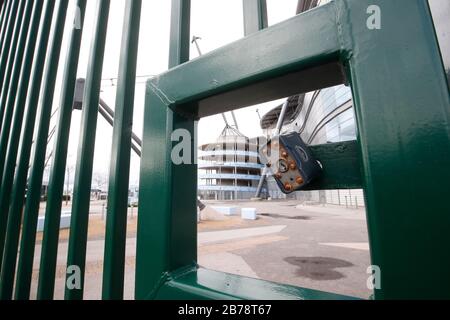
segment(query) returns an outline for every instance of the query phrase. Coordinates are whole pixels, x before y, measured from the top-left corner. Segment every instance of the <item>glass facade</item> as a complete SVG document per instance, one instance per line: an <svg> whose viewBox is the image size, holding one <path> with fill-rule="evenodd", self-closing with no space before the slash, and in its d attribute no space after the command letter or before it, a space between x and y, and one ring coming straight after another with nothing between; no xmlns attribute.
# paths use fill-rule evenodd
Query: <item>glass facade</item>
<svg viewBox="0 0 450 320"><path fill-rule="evenodd" d="M342 85L328 88L306 94L303 105L298 107L302 109L301 110L298 117L291 126L286 126L285 130L299 132L306 143L313 145L328 143L354 140L356 137L356 131L354 115L352 107L352 97L350 88Z"/></svg>
<svg viewBox="0 0 450 320"><path fill-rule="evenodd" d="M306 143L313 145L332 143L355 140L357 135L357 131L352 99L351 89L343 85L322 89L317 91L289 98L291 105L292 101L298 102L295 111L289 110L289 120L286 121L282 132L299 132ZM436 0L428 0L431 9L442 56L443 64L449 80L450 89L450 19L450 1ZM364 204L364 198L362 190L329 190L325 191L299 192L290 195L302 200L310 200L316 202L358 207ZM282 107L278 107L266 115L261 122L266 134L270 136L276 124L277 116ZM328 0L311 1L305 0L299 2L299 10L304 11L329 2ZM270 196L274 198L282 198L286 196L280 192L274 179L268 179L268 187Z"/></svg>

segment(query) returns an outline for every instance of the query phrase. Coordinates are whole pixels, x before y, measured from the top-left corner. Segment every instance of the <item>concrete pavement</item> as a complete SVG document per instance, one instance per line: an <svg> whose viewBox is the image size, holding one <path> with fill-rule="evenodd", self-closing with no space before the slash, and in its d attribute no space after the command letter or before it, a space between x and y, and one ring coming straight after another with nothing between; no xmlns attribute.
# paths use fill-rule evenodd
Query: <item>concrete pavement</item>
<svg viewBox="0 0 450 320"><path fill-rule="evenodd" d="M199 264L210 269L304 287L333 292L364 298L368 298L371 293L366 286L368 275L366 271L370 264L367 231L364 210L347 209L338 207L300 206L296 202L284 201L282 202L242 202L233 204L242 207L256 207L261 215L254 228L251 224L234 228L230 224L223 230L208 231L207 225L201 228L207 231L199 233ZM85 299L97 299L101 298L102 264L104 245L104 240L90 240L88 243L85 294ZM125 298L133 299L136 238L131 234L127 241L127 251L125 285ZM67 253L67 242L60 242L55 297L62 300L64 293L65 264ZM35 297L41 245L37 244L36 249L35 269L32 291Z"/></svg>

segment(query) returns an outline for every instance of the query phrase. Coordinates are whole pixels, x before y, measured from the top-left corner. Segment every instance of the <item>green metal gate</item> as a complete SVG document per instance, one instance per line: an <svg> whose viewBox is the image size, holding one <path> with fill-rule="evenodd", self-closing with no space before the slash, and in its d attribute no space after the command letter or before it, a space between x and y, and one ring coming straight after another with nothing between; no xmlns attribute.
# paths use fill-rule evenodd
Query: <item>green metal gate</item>
<svg viewBox="0 0 450 320"><path fill-rule="evenodd" d="M344 83L352 87L358 127L358 141L314 147L314 152L324 166L324 177L310 189L363 188L365 192L372 264L380 267L382 287L374 292L374 299L421 298L450 298L450 204L446 199L450 177L450 102L449 89L427 0L336 0L257 33L267 25L264 0L243 0L247 37L189 62L190 18L190 0L172 0L170 71L148 80L145 107L136 262L136 299L343 299L347 297L206 270L197 266L196 165L174 165L171 160L173 130L181 128L193 133L200 118L278 98ZM29 299L39 202L51 110L63 33L69 1L60 0L56 9L54 0L6 0L1 11L0 104L0 175L1 179L0 200L0 299L15 299ZM126 4L114 128L103 279L103 299L123 299L127 202L134 94L141 0L127 0ZM78 156L67 266L79 266L84 280L90 188L101 75L110 0L98 0L84 102L81 137ZM63 80L54 157L51 169L38 290L38 299L53 299L61 204L75 82L87 0L77 0L77 17L70 35ZM380 29L371 29L367 23L369 9L375 3L381 10ZM83 299L81 290L66 290L66 299ZM35 126L37 130L35 154L30 156ZM43 98L38 122L36 115L39 96ZM49 39L52 16L56 30ZM17 257L17 278L14 284Z"/></svg>

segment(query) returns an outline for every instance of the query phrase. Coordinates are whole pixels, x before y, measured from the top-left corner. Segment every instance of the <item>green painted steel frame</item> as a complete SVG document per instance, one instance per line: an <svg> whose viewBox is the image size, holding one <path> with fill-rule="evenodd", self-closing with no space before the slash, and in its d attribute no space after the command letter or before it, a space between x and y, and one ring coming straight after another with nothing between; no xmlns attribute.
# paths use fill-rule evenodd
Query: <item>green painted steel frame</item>
<svg viewBox="0 0 450 320"><path fill-rule="evenodd" d="M161 178L155 180L156 184L141 184L140 193L144 190L144 194L160 193L159 201L154 204L156 208L161 208L167 215L155 215L151 218L147 215L139 216L136 264L136 283L135 290L136 298L141 299L150 298L158 292L158 287L164 283L169 270L176 270L196 261L197 251L196 234L197 230L196 221L191 213L196 212L196 180L197 174L195 165L179 166L174 166L170 160L170 151L172 144L170 137L172 130L181 129L187 130L193 138L195 132L196 122L191 119L187 119L167 108L161 106L145 111L144 122L146 126L144 136L155 134L152 145L158 147L150 152L156 157L148 158L150 149L142 155L141 168L146 168ZM172 0L171 30L169 67L173 68L189 60L190 16L191 0ZM173 244L168 236L159 232L161 226L167 227L172 230L173 237L178 240ZM138 254L147 250L148 241L157 244L150 255ZM185 188L183 183L173 183L177 181L188 181L193 183L192 188ZM145 279L149 286L138 284L139 279ZM180 213L174 221L174 216L169 213L175 210ZM146 99L153 99L148 94ZM193 142L191 147L196 148ZM190 154L194 154L193 149Z"/></svg>
<svg viewBox="0 0 450 320"><path fill-rule="evenodd" d="M367 27L368 8L374 1L367 0L336 0L172 69L148 81L144 122L143 157L141 166L140 209L137 240L136 298L274 298L329 299L329 294L303 289L301 294L289 291L286 286L273 287L264 285L266 283L232 275L232 280L223 274L208 275L208 272L196 266L196 168L192 165L174 166L171 161L171 134L176 127L192 129L199 118L233 109L237 105L243 107L268 100L346 82L352 87L359 131L357 143L360 171L365 192L372 263L381 268L381 289L375 289L375 299L402 299L402 298L450 298L450 203L446 201L447 181L450 180L450 94L427 0L379 0L375 2L382 10L382 29L372 30ZM183 18L173 22L173 37L180 41L174 47L186 45L185 37L181 36ZM251 282L255 289L247 295L246 287ZM175 8L174 14L184 18L183 11ZM343 187L347 184L345 176L340 177ZM407 16L409 18L399 21L399 16ZM292 293L284 294L280 287ZM302 81L305 76L311 83Z"/></svg>

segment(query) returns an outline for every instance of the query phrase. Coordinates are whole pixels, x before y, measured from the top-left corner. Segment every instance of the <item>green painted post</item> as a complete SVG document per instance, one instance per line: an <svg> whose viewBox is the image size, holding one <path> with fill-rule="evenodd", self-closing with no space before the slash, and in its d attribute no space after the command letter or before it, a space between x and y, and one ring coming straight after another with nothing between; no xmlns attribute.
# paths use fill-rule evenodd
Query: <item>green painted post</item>
<svg viewBox="0 0 450 320"><path fill-rule="evenodd" d="M133 115L136 71L141 11L142 0L128 0L126 4L122 40L122 50L121 50L115 113L111 159L110 172L106 229L103 278L103 300L123 300L124 277L128 204L128 194L130 163L132 140Z"/></svg>
<svg viewBox="0 0 450 320"><path fill-rule="evenodd" d="M39 114L39 119L35 144L35 148L31 164L31 168L25 207L24 216L27 221L26 225L30 224L35 224L39 213L39 208L41 197L41 190L45 159L47 148L47 141L49 128L58 68L58 63L50 63L46 65L43 77L42 96L42 102ZM69 0L61 0L57 9L54 24L54 29L48 50L48 61L59 61L68 5ZM47 40L47 36L42 36L43 42L40 47L38 59L36 59L37 67L34 71L36 83L33 82L33 86L30 91L30 99L29 106L33 104L32 108L36 108L35 105L39 99L39 93L40 83L42 79L42 64L40 64L45 58L45 52L44 47ZM32 136L34 129L30 127L26 130L27 137ZM33 116L31 115L26 117L31 121ZM25 164L22 164L21 175L24 169ZM27 233L33 231L28 229ZM34 248L29 248L29 250L34 250ZM25 153L24 158L27 158ZM17 197L20 197L18 192ZM33 242L35 237L32 237Z"/></svg>
<svg viewBox="0 0 450 320"><path fill-rule="evenodd" d="M40 92L47 49L55 5L55 1L46 1L40 31L40 35L38 41L38 45L33 72L31 76L31 81L26 109L25 121L18 165L14 183L14 187L12 195L11 214L21 211L24 203L28 172L30 160L32 143ZM37 214L31 215L28 210L28 215L24 215L23 227L20 246L15 295L15 299L20 300L28 300L30 297L30 292L33 262L36 236L37 222ZM58 9L57 16L62 16L63 18L56 18L61 25L55 27L58 29L64 28L64 19L66 12L61 5Z"/></svg>
<svg viewBox="0 0 450 320"><path fill-rule="evenodd" d="M55 146L53 150L59 150L53 154L53 163L51 169L45 218L44 230L41 256L37 298L40 300L52 300L54 296L55 277L59 236L61 208L62 204L62 192L64 181L65 171L65 166L68 144L73 103L74 91L84 23L86 8L86 0L77 0L76 5L79 15L78 19L79 29L74 27L71 31L66 58L62 87L58 122L57 129L55 136ZM40 186L42 182L42 176L41 172L44 170L45 156L45 151L44 154L39 154L38 164L36 168L40 174L36 176L35 183ZM39 208L39 204L38 200L40 196L37 192L34 195L33 202L30 201L30 215L33 220L37 218ZM51 109L46 110L45 117L49 119L51 115ZM43 135L48 136L48 125L47 122ZM61 191L55 191L58 187Z"/></svg>
<svg viewBox="0 0 450 320"><path fill-rule="evenodd" d="M6 111L6 98L7 98L12 68L17 47L17 41L24 12L24 6L25 2L23 1L16 0L12 9L8 23L8 29L6 35L6 40L4 44L4 49L2 53L0 64L0 132L0 136L4 133L3 125L4 118ZM0 172L0 177L2 173Z"/></svg>
<svg viewBox="0 0 450 320"><path fill-rule="evenodd" d="M246 36L268 27L268 23L267 8L266 0L243 0L244 27L244 32Z"/></svg>
<svg viewBox="0 0 450 320"><path fill-rule="evenodd" d="M8 300L12 299L13 288L18 249L18 245L23 203L23 197L18 208L10 207L11 194L15 171L17 156L22 129L26 102L30 80L31 71L33 64L37 38L40 24L43 6L43 1L35 1L33 7L33 11L30 25L27 31L28 35L21 73L17 92L17 96L14 107L14 114L11 133L9 141L9 145L4 172L3 179L1 186L2 190L0 194L0 210L8 213L9 210L3 263L0 280L0 300Z"/></svg>
<svg viewBox="0 0 450 320"><path fill-rule="evenodd" d="M81 272L81 288L75 288L71 289L66 286L65 297L66 300L83 300L86 252L89 215L90 198L92 179L93 161L95 145L96 128L98 115L99 98L103 64L106 37L109 13L110 0L99 0L96 9L96 17L86 82L86 86L84 94L84 104L82 116L82 120L74 189L74 196L72 210L67 266L75 266L79 268ZM70 274L66 277L69 281Z"/></svg>
<svg viewBox="0 0 450 320"><path fill-rule="evenodd" d="M135 296L139 300L152 298L157 292L159 285L165 281L168 271L196 263L197 255L197 239L196 186L197 166L192 164L174 165L171 159L172 144L171 137L173 131L177 129L187 130L194 137L196 123L193 118L185 118L173 112L159 99L154 99L147 95L146 106L144 118L144 137L154 137L143 141L143 155L141 163L141 173L136 265L136 277ZM169 67L172 68L189 60L190 32L190 1L182 0L172 0L172 7L170 47L170 56ZM195 143L191 143L193 149L191 154L195 154ZM185 181L189 181L189 187L185 188Z"/></svg>
<svg viewBox="0 0 450 320"><path fill-rule="evenodd" d="M367 9L374 1L347 0L336 2L337 10L341 15L343 45L349 48L346 54L353 92L360 142L372 263L380 268L381 287L375 290L375 299L450 299L450 252L447 247L450 242L450 203L448 199L448 182L450 178L450 97L443 65L428 2L421 0L377 1L381 14L381 29L369 29L365 23L368 18ZM399 21L399 16L408 17Z"/></svg>
<svg viewBox="0 0 450 320"><path fill-rule="evenodd" d="M17 95L17 87L21 68L23 61L23 56L25 47L28 28L30 21L34 0L27 0L24 7L23 18L21 22L20 31L17 29L17 41L13 42L11 49L16 48L16 42L17 44L17 51L15 51L14 59L11 59L10 68L8 68L7 73L9 80L4 83L8 83L7 90L3 92L2 98L0 103L5 106L5 116L3 120L3 124L0 139L0 181L2 181L4 172L6 152L7 152L14 106ZM0 265L2 265L6 226L8 218L8 209L0 211ZM0 198L6 198L7 191L2 187L0 191ZM5 203L5 208L8 208L9 203ZM20 18L15 21L20 22ZM10 50L11 56L12 57L12 50Z"/></svg>

